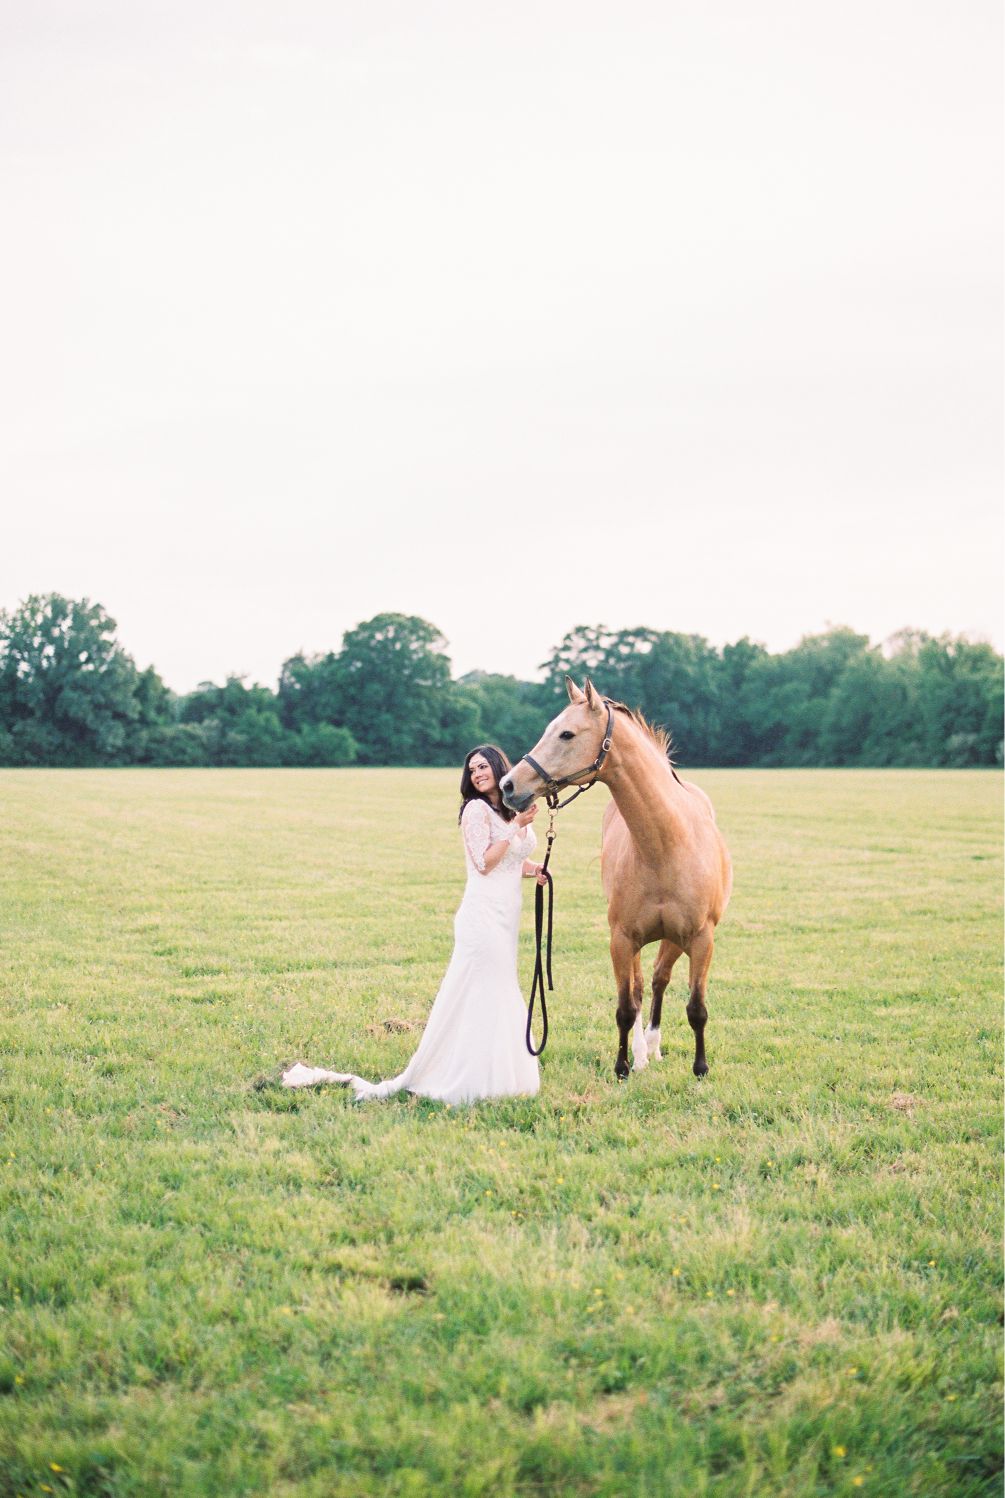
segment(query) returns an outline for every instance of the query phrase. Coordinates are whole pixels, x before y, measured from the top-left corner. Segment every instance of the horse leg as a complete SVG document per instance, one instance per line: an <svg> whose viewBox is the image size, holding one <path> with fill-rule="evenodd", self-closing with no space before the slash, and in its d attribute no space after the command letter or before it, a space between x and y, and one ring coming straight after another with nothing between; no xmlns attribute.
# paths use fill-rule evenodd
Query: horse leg
<svg viewBox="0 0 1005 1498"><path fill-rule="evenodd" d="M641 952L636 952L633 963L632 974L632 990L635 1007L635 1018L633 1023L632 1036L633 1070L640 1071L648 1065L649 1055L644 1032L642 1015L643 1005L643 978L641 958Z"/></svg>
<svg viewBox="0 0 1005 1498"><path fill-rule="evenodd" d="M655 1060L662 1059L660 1045L661 1010L664 993L669 983L673 967L677 960L682 954L683 949L668 939L664 939L660 944L652 978L652 1001L648 1028L645 1037L649 1056Z"/></svg>
<svg viewBox="0 0 1005 1498"><path fill-rule="evenodd" d="M623 1080L629 1075L628 1050L628 1039L641 1005L641 993L636 1000L633 982L637 951L630 939L620 932L614 931L611 938L610 950L618 997L616 1016L619 1033L619 1044L615 1068L617 1077Z"/></svg>
<svg viewBox="0 0 1005 1498"><path fill-rule="evenodd" d="M709 924L693 939L688 953L690 969L689 976L690 990L686 1013L695 1036L695 1057L693 1065L693 1073L700 1078L709 1071L704 1046L704 1031L708 1015L705 1000L708 973L712 958L714 946L713 928Z"/></svg>

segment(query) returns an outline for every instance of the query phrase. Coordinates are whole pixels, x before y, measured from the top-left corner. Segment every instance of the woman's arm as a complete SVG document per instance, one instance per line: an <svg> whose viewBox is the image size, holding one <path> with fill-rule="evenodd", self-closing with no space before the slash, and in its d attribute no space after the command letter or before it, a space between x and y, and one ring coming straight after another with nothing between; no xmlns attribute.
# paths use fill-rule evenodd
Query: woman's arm
<svg viewBox="0 0 1005 1498"><path fill-rule="evenodd" d="M484 868L482 872L489 873L498 865L510 850L514 843L519 844L523 841L525 829L530 823L536 811L536 804L532 810L519 814L511 825L513 830L509 838L503 839L491 846L484 855Z"/></svg>
<svg viewBox="0 0 1005 1498"><path fill-rule="evenodd" d="M482 803L471 801L465 808L462 818L462 832L472 862L480 874L487 875L499 865L511 848L510 837L491 842L491 824L488 808ZM522 839L524 829L532 821L537 809L536 804L514 819L512 837Z"/></svg>
<svg viewBox="0 0 1005 1498"><path fill-rule="evenodd" d="M506 855L510 847L509 840L501 840L489 847L484 856L484 866L479 871L486 875L494 870Z"/></svg>

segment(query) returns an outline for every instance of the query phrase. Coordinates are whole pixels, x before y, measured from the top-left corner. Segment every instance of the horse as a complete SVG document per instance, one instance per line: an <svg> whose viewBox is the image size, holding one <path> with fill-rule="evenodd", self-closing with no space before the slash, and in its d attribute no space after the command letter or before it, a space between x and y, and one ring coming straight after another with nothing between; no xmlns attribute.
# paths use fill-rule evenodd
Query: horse
<svg viewBox="0 0 1005 1498"><path fill-rule="evenodd" d="M610 928L610 952L617 991L618 1051L614 1070L621 1081L629 1076L628 1043L631 1034L634 1071L659 1058L662 1000L676 962L685 952L689 959L689 994L686 1013L695 1038L694 1075L701 1079L708 1071L704 1040L708 975L713 955L715 929L726 908L732 887L732 862L707 794L679 776L670 759L670 736L624 704L601 697L588 677L582 690L566 676L569 705L555 717L531 751L499 783L504 802L519 813L542 794L554 805L560 786L579 786L578 794L599 780L608 786L612 798L603 816L601 870ZM642 1025L643 979L640 949L656 940L660 942L652 977L652 999L648 1029Z"/></svg>

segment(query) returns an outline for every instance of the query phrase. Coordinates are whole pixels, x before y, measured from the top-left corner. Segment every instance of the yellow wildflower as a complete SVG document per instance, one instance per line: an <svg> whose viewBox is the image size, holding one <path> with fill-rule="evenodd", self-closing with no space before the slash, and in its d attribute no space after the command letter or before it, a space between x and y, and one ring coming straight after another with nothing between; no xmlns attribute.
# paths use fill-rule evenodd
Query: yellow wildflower
<svg viewBox="0 0 1005 1498"><path fill-rule="evenodd" d="M846 1448L842 1445L836 1445L832 1447L832 1455L836 1458L841 1459L845 1457L846 1453Z"/></svg>

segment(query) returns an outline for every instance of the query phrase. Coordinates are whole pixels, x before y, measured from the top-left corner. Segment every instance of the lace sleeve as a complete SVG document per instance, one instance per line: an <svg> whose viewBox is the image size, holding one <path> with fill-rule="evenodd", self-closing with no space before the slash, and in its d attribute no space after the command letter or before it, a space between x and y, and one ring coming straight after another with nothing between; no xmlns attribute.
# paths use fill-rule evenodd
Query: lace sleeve
<svg viewBox="0 0 1005 1498"><path fill-rule="evenodd" d="M482 802L473 800L466 805L462 818L462 833L467 853L471 861L480 873L485 873L485 856L491 840L491 832L488 810Z"/></svg>
<svg viewBox="0 0 1005 1498"><path fill-rule="evenodd" d="M522 860L527 857L535 849L537 842L533 827L529 826L525 828L517 828L511 838L511 851L514 856Z"/></svg>

